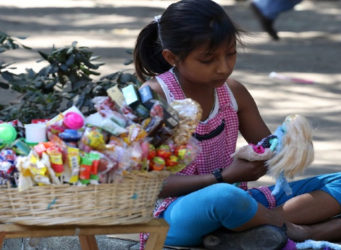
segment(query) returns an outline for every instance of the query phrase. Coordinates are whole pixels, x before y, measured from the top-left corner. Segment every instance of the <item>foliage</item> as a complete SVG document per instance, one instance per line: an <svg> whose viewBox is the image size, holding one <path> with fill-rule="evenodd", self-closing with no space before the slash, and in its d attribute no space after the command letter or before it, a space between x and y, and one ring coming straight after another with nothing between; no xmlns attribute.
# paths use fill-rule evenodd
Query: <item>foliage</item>
<svg viewBox="0 0 341 250"><path fill-rule="evenodd" d="M121 71L115 72L103 77L96 81L90 77L101 74L97 71L103 63L93 63L99 58L92 56L93 52L86 47L78 47L77 42L73 42L71 46L57 49L53 47L49 53L45 53L41 51L37 51L44 62L45 60L48 64L37 72L32 69L26 69L26 73L15 74L8 70L9 64L0 63L0 87L13 90L20 94L20 98L18 102L12 103L0 108L0 119L8 121L18 119L24 123L30 123L32 119L43 118L51 118L75 104L85 115L95 112L92 100L93 96L106 95L106 90L115 85L124 86L131 83L141 85L134 74ZM16 49L20 48L29 49L28 47L17 44L14 39L0 31L0 53L10 49Z"/></svg>
<svg viewBox="0 0 341 250"><path fill-rule="evenodd" d="M17 40L18 39L13 38L7 34L1 31L0 32L0 53L1 53L7 50L16 49L20 47L22 47L28 49L32 49L28 47L19 43ZM26 39L23 37L19 38L22 39Z"/></svg>

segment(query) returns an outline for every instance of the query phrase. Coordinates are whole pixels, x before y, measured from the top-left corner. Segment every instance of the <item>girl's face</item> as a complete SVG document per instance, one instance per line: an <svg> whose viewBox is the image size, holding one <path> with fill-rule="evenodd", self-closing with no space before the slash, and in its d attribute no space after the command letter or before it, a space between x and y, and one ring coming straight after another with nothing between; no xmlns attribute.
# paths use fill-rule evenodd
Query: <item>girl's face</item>
<svg viewBox="0 0 341 250"><path fill-rule="evenodd" d="M202 87L209 87L216 88L221 86L225 83L227 79L231 74L234 68L236 61L236 45L234 44L222 43L220 46L213 50L208 50L208 43L201 46L192 51L184 60L177 63L177 68L184 84L194 84L199 87L198 85L202 85Z"/></svg>

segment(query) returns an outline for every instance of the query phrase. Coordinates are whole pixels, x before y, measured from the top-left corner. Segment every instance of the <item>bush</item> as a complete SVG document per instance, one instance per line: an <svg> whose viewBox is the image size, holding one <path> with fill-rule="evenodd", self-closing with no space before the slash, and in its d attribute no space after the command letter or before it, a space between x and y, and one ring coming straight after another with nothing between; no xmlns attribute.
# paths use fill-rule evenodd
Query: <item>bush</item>
<svg viewBox="0 0 341 250"><path fill-rule="evenodd" d="M37 51L43 61L48 62L48 65L42 68L37 73L32 69L26 69L26 73L17 74L10 72L9 64L0 61L0 87L6 89L11 89L21 94L18 102L0 107L0 119L6 121L17 119L24 123L30 123L32 119L47 118L51 118L55 116L73 105L77 106L85 115L92 114L95 110L91 101L93 97L106 94L107 89L117 84L122 87L132 83L138 86L141 84L138 80L135 74L122 71L118 71L100 78L99 80L95 81L90 76L101 74L97 71L103 63L95 63L98 57L93 56L93 52L87 47L78 47L77 42L73 42L70 47L58 48L54 48L48 53ZM5 33L0 31L0 53L13 49L32 49L19 43L16 39L11 37Z"/></svg>

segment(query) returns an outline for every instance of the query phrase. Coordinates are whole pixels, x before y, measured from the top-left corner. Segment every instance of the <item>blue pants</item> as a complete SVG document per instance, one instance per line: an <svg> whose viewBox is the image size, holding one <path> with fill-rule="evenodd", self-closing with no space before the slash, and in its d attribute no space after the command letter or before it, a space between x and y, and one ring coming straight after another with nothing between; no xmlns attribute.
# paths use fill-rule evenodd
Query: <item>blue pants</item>
<svg viewBox="0 0 341 250"><path fill-rule="evenodd" d="M302 1L303 0L253 0L252 2L256 5L265 17L272 20L276 19L279 14L283 12L294 8L294 6Z"/></svg>
<svg viewBox="0 0 341 250"><path fill-rule="evenodd" d="M223 183L219 183L204 188L179 198L173 202L161 216L167 221L170 226L166 241L166 245L189 246L201 245L202 237L207 234L214 231L222 226L231 229L241 226L251 219L255 214L257 210L257 201L268 208L268 203L263 193L256 189L251 189L248 192L229 184ZM292 182L290 184L294 195L288 196L283 192L279 192L275 197L278 206L286 201L291 198L298 195L318 190L325 191L337 200L341 205L341 173L323 175ZM271 191L274 186L270 186Z"/></svg>

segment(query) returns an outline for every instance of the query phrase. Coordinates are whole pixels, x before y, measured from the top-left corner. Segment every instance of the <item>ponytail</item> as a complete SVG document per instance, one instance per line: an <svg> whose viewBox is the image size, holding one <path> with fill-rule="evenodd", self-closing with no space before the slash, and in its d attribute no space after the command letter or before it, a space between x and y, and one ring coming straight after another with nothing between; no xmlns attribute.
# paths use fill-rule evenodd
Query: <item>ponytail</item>
<svg viewBox="0 0 341 250"><path fill-rule="evenodd" d="M152 77L164 72L170 69L171 67L162 56L162 49L161 42L159 38L159 34L158 23L155 21L149 23L146 27L142 29L137 38L137 39L134 51L134 60L135 68L137 76L140 80L144 82L148 77Z"/></svg>

